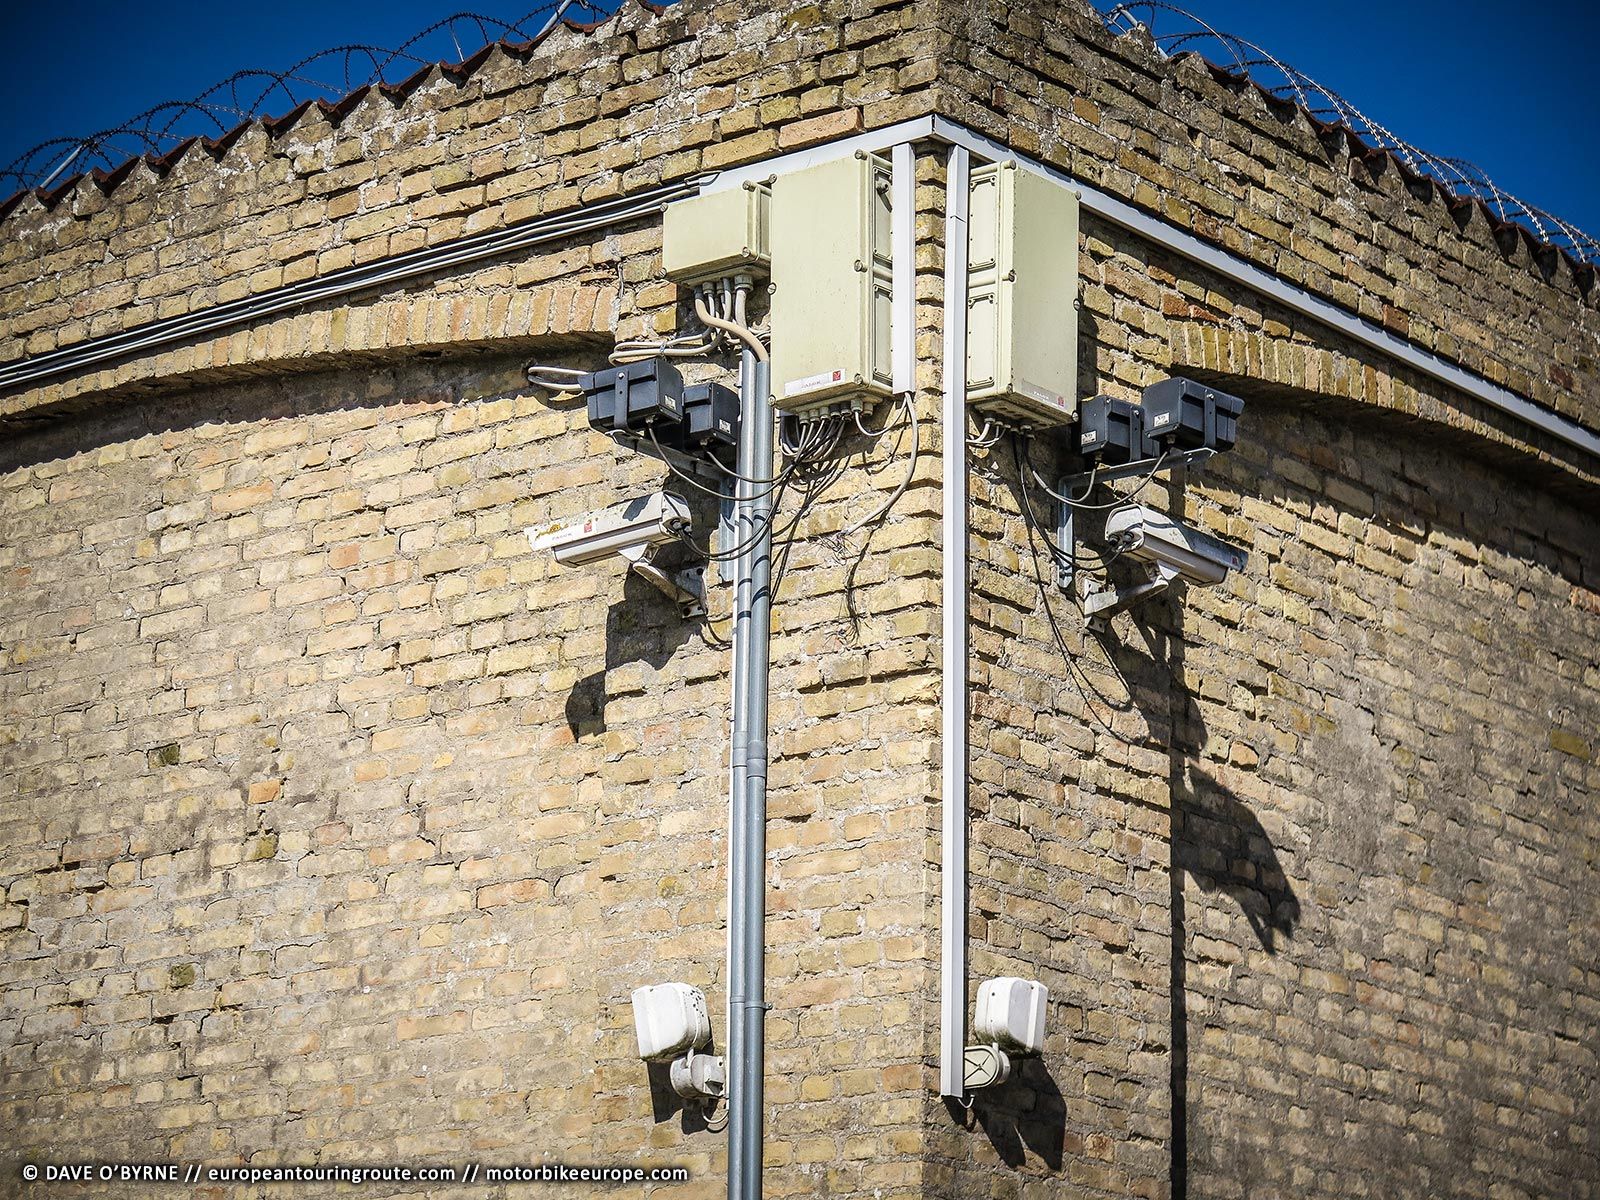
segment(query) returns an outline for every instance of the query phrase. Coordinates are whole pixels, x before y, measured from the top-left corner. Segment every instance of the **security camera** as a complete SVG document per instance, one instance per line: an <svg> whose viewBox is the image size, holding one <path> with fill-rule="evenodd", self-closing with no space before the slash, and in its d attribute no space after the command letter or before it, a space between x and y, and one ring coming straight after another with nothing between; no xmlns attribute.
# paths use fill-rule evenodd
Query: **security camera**
<svg viewBox="0 0 1600 1200"><path fill-rule="evenodd" d="M631 996L639 1056L644 1061L666 1061L692 1048L701 1048L709 1044L711 1033L709 1014L704 994L700 989L684 983L671 982L637 988Z"/></svg>
<svg viewBox="0 0 1600 1200"><path fill-rule="evenodd" d="M692 525L691 514L682 498L663 492L610 506L570 523L556 522L524 531L534 551L553 550L558 565L581 566L615 555L627 560L630 569L677 602L685 618L705 615L704 565L698 558L685 570L669 571L655 561L658 550L670 542L685 542Z"/></svg>
<svg viewBox="0 0 1600 1200"><path fill-rule="evenodd" d="M688 1099L714 1100L723 1094L725 1083L723 1059L719 1056L695 1054L711 1041L710 1021L704 992L688 984L670 982L636 989L631 997L639 1057L648 1062L671 1062L669 1080L675 1092Z"/></svg>
<svg viewBox="0 0 1600 1200"><path fill-rule="evenodd" d="M1039 982L1015 977L1001 977L983 981L979 988L974 1025L979 1037L1018 1055L1036 1055L1042 1052L1045 1038L1047 988Z"/></svg>
<svg viewBox="0 0 1600 1200"><path fill-rule="evenodd" d="M671 982L634 989L631 999L639 1057L646 1061L668 1061L688 1049L705 1047L709 1043L711 1035L709 1014L704 994L700 989L684 983Z"/></svg>
<svg viewBox="0 0 1600 1200"><path fill-rule="evenodd" d="M1084 612L1093 628L1102 628L1109 617L1166 588L1177 578L1196 586L1211 586L1222 582L1230 570L1242 569L1247 559L1246 553L1150 508L1135 503L1111 511L1104 530L1107 543L1150 568L1147 580L1127 589L1110 588L1089 594L1084 601Z"/></svg>
<svg viewBox="0 0 1600 1200"><path fill-rule="evenodd" d="M1244 568L1246 553L1143 505L1126 505L1111 512L1106 521L1105 540L1117 550L1148 565L1148 580L1125 590L1112 588L1088 594L1084 602L1084 613L1094 627L1101 628L1109 617L1166 588L1177 578L1196 586L1211 586L1222 582L1230 571Z"/></svg>
<svg viewBox="0 0 1600 1200"><path fill-rule="evenodd" d="M637 562L649 548L674 540L688 531L692 523L688 508L682 499L665 492L619 503L586 515L576 522L552 524L525 530L534 551L553 550L558 563L563 566L581 566L615 555Z"/></svg>
<svg viewBox="0 0 1600 1200"><path fill-rule="evenodd" d="M1012 1073L1012 1056L1038 1056L1044 1047L1048 990L1040 982L1014 977L987 979L980 985L975 1013L974 1030L981 1043L964 1049L964 1080L966 1088L973 1089L996 1086L1006 1081Z"/></svg>
<svg viewBox="0 0 1600 1200"><path fill-rule="evenodd" d="M1192 585L1209 586L1221 583L1229 571L1242 569L1247 557L1244 552L1196 530L1157 511L1141 505L1130 505L1114 510L1107 518L1105 533L1106 541L1134 558L1151 564L1168 579L1179 577Z"/></svg>

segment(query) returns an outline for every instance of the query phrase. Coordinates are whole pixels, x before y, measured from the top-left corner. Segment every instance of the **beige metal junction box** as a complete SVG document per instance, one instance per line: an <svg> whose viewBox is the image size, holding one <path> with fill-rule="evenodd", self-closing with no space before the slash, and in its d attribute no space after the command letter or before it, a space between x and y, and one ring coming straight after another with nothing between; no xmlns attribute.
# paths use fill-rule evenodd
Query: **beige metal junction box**
<svg viewBox="0 0 1600 1200"><path fill-rule="evenodd" d="M973 169L970 180L967 357L968 401L977 411L1025 426L1053 426L1071 421L1076 414L1078 249L1079 200L1071 188L1003 161Z"/></svg>
<svg viewBox="0 0 1600 1200"><path fill-rule="evenodd" d="M769 241L771 190L766 184L747 183L741 186L686 199L666 206L663 227L663 272L669 279L688 285L726 278L740 273L765 277L770 271Z"/></svg>
<svg viewBox="0 0 1600 1200"><path fill-rule="evenodd" d="M776 178L773 185L772 234L771 375L775 406L782 411L805 415L858 406L892 392L890 324L892 305L890 164L882 157L860 154Z"/></svg>

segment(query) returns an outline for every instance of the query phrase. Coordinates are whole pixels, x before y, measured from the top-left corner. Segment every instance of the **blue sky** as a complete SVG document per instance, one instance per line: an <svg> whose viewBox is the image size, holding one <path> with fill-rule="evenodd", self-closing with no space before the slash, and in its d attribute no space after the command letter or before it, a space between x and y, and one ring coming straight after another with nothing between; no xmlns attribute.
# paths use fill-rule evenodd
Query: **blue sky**
<svg viewBox="0 0 1600 1200"><path fill-rule="evenodd" d="M1506 189L1600 237L1600 91L1595 85L1592 50L1600 41L1600 5L1557 2L1508 8L1478 0L1260 2L1256 0L1184 0L1183 5L1221 30L1248 38L1332 89L1407 140L1434 153L1472 159ZM269 5L228 6L191 0L149 0L143 4L83 0L69 4L19 4L4 18L10 60L0 79L0 167L45 138L103 129L163 100L189 98L236 70L252 67L284 68L320 49L355 42L392 46L459 7L448 0L277 0ZM536 0L476 0L474 10L511 21L524 15Z"/></svg>

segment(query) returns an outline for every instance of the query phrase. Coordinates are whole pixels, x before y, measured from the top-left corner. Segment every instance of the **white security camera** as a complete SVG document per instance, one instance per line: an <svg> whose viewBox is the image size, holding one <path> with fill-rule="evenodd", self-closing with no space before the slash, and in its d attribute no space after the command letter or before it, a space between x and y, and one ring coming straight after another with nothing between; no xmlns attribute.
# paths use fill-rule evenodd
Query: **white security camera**
<svg viewBox="0 0 1600 1200"><path fill-rule="evenodd" d="M1150 563L1168 580L1179 577L1192 585L1209 586L1221 583L1229 571L1242 569L1246 560L1245 553L1150 508L1140 505L1129 505L1114 510L1107 518L1105 529L1106 541L1134 558Z"/></svg>
<svg viewBox="0 0 1600 1200"><path fill-rule="evenodd" d="M1105 535L1107 543L1149 567L1149 579L1126 589L1109 588L1089 594L1084 601L1084 612L1092 627L1101 629L1111 616L1164 589L1178 578L1194 586L1211 586L1221 583L1230 571L1244 568L1247 553L1147 507L1135 504L1116 508L1107 517Z"/></svg>
<svg viewBox="0 0 1600 1200"><path fill-rule="evenodd" d="M534 551L553 550L558 563L563 566L580 566L616 555L635 561L644 557L649 549L673 540L688 531L692 523L688 508L681 498L662 492L616 504L586 515L575 522L560 522L525 530Z"/></svg>
<svg viewBox="0 0 1600 1200"><path fill-rule="evenodd" d="M682 498L662 492L628 501L589 514L574 522L556 522L524 531L534 551L552 550L558 564L569 567L586 565L614 555L627 560L630 569L677 602L684 617L704 616L704 563L671 573L655 562L657 551L668 543L687 540L693 519Z"/></svg>
<svg viewBox="0 0 1600 1200"><path fill-rule="evenodd" d="M973 1030L982 1044L966 1047L964 1053L964 1080L966 1088L973 1089L995 1086L1006 1081L1012 1073L1011 1056L1033 1056L1041 1053L1044 1048L1048 989L1040 982L1014 977L1000 977L984 981L979 987Z"/></svg>
<svg viewBox="0 0 1600 1200"><path fill-rule="evenodd" d="M725 1081L723 1061L720 1056L696 1055L695 1051L708 1045L711 1039L710 1020L704 992L690 985L671 982L637 988L631 997L639 1057L648 1062L671 1061L670 1082L675 1092L688 1099L714 1100L723 1094Z"/></svg>

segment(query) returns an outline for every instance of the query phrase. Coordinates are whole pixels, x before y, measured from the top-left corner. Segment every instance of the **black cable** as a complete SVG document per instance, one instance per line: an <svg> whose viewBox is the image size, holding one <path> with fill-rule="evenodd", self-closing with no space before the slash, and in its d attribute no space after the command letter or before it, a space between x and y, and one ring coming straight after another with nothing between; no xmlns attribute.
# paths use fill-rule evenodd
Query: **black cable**
<svg viewBox="0 0 1600 1200"><path fill-rule="evenodd" d="M1108 567L1122 552L1119 548L1109 557L1097 555L1087 559L1055 544L1039 521L1023 476L1023 463L1018 441L1015 437L1011 441L1018 472L1018 487L1022 502L1022 514L1030 533L1037 532L1058 566L1081 567Z"/></svg>
<svg viewBox="0 0 1600 1200"><path fill-rule="evenodd" d="M1096 713L1094 705L1096 700L1115 711L1127 711L1134 707L1132 691L1119 671L1117 673L1129 695L1121 704L1108 698L1096 688L1066 643L1064 634L1050 602L1051 587L1039 569L1040 561L1035 545L1030 538L1029 547L1035 581L1041 596L1041 605L1054 642L1091 720L1112 737L1124 740L1107 721ZM1115 672L1117 667L1107 658L1108 663Z"/></svg>
<svg viewBox="0 0 1600 1200"><path fill-rule="evenodd" d="M844 473L844 464L840 462L828 476L819 478L808 488L794 519L784 531L784 538L773 576L772 599L775 603L789 563L789 554L793 544L792 534L803 518L807 516L818 500Z"/></svg>
<svg viewBox="0 0 1600 1200"><path fill-rule="evenodd" d="M676 466L670 459L655 435L653 422L648 422L645 427L649 439L670 471L680 479L706 494L722 499L730 498L724 491L712 488L700 482ZM777 490L783 484L794 469L793 463L775 478L773 486L762 492L744 499L761 499ZM734 476L739 482L750 483L751 481L739 476Z"/></svg>
<svg viewBox="0 0 1600 1200"><path fill-rule="evenodd" d="M703 548L697 545L689 535L678 531L674 535L677 539L705 560L720 563L734 560L754 546L772 529L777 518L777 504L781 499L783 491L788 486L787 481L778 486L773 505L766 517L758 526L748 539L731 549L723 551L712 552L709 547Z"/></svg>
<svg viewBox="0 0 1600 1200"><path fill-rule="evenodd" d="M1113 500L1103 504L1087 504L1082 499L1063 495L1054 491L1043 479L1029 461L1028 472L1043 491L1054 499L1075 509L1089 511L1107 510L1132 501L1154 478L1163 468L1169 452L1164 449L1149 471L1132 490L1126 493L1118 493L1112 490ZM1090 489L1084 492L1086 498L1092 490L1095 476L1099 469L1098 463L1091 472Z"/></svg>

